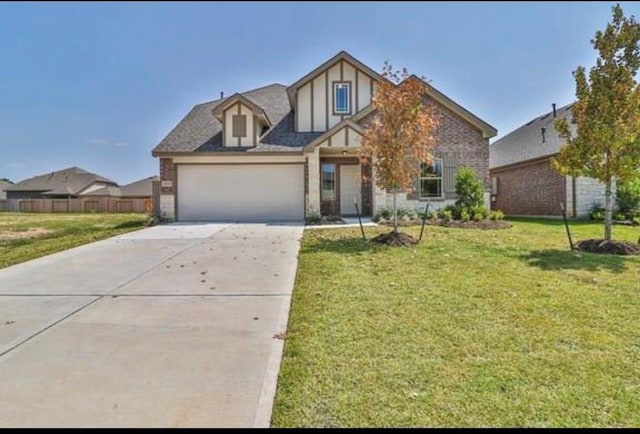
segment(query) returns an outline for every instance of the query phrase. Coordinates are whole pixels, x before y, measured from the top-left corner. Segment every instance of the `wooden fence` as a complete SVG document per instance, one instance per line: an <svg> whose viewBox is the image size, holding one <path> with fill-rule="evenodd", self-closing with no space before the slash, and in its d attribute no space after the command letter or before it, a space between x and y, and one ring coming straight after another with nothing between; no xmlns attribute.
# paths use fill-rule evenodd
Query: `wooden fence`
<svg viewBox="0 0 640 434"><path fill-rule="evenodd" d="M83 198L61 199L8 199L0 200L0 211L7 212L57 213L87 213L91 212L114 213L143 213L152 211L152 198L130 198L96 197L85 197Z"/></svg>

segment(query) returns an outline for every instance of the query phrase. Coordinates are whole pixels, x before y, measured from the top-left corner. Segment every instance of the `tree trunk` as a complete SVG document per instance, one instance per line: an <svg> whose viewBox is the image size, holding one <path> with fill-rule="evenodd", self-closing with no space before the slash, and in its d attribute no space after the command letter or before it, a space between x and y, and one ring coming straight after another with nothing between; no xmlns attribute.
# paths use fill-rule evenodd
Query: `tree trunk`
<svg viewBox="0 0 640 434"><path fill-rule="evenodd" d="M397 208L397 203L396 199L397 195L397 190L395 187L393 190L393 231L394 233L398 233L398 227Z"/></svg>
<svg viewBox="0 0 640 434"><path fill-rule="evenodd" d="M610 177L606 183L605 196L605 223L604 236L605 240L611 240L612 234L612 209L613 205L612 196L612 181Z"/></svg>

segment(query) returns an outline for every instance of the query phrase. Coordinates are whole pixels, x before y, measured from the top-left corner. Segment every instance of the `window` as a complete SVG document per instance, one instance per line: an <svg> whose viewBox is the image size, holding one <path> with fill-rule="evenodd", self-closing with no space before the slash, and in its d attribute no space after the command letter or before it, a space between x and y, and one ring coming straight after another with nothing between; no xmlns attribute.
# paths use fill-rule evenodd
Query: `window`
<svg viewBox="0 0 640 434"><path fill-rule="evenodd" d="M334 83L334 114L346 114L350 113L350 84L345 82L341 82L339 83Z"/></svg>
<svg viewBox="0 0 640 434"><path fill-rule="evenodd" d="M232 115L232 137L246 137L246 127L247 129L246 115Z"/></svg>
<svg viewBox="0 0 640 434"><path fill-rule="evenodd" d="M443 198L443 164L442 159L434 159L433 164L422 163L419 184L420 182L420 198Z"/></svg>
<svg viewBox="0 0 640 434"><path fill-rule="evenodd" d="M335 190L336 178L336 164L322 164L321 179L321 198L326 201L335 200L336 196Z"/></svg>

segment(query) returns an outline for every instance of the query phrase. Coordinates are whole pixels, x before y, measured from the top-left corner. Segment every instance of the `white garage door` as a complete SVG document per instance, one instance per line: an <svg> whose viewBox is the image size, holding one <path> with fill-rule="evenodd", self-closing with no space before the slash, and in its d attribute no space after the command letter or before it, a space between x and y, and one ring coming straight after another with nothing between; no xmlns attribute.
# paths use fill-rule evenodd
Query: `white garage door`
<svg viewBox="0 0 640 434"><path fill-rule="evenodd" d="M304 166L300 164L279 165L265 164L253 165L177 165L178 219L184 221L223 220L246 221L300 220L304 218Z"/></svg>

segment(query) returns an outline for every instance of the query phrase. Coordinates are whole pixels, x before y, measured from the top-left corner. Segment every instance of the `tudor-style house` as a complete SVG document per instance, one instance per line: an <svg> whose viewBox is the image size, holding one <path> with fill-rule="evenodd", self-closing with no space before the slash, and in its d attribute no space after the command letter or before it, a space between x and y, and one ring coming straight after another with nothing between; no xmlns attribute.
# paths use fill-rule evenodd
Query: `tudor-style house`
<svg viewBox="0 0 640 434"><path fill-rule="evenodd" d="M360 165L358 154L363 127L370 116L375 116L370 103L381 75L346 52L342 51L289 86L274 84L196 105L153 150L152 155L159 158L161 187L160 204L163 217L182 221L213 220L252 221L279 220L300 220L313 213L348 216L356 213L355 202L364 215L372 215L376 210L390 206L391 196L371 183L371 164ZM454 184L456 169L462 166L471 166L484 183L487 203L489 199L489 139L497 134L494 128L429 85L428 99L436 105L440 118L434 164L424 168L411 193L398 195L401 207L423 208L427 199L437 209L455 200Z"/></svg>

